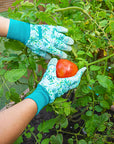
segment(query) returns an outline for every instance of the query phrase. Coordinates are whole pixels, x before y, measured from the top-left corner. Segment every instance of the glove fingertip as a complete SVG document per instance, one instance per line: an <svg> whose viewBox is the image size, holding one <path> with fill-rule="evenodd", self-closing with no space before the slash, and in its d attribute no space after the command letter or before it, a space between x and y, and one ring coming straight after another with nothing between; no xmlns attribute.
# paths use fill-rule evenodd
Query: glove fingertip
<svg viewBox="0 0 114 144"><path fill-rule="evenodd" d="M56 65L58 60L56 59L58 58L52 58L49 63L48 66L52 65Z"/></svg>
<svg viewBox="0 0 114 144"><path fill-rule="evenodd" d="M58 32L60 32L67 33L68 31L68 29L64 27L60 26L57 26L56 28Z"/></svg>
<svg viewBox="0 0 114 144"><path fill-rule="evenodd" d="M87 68L85 67L84 67L80 69L75 76L81 78L83 74Z"/></svg>

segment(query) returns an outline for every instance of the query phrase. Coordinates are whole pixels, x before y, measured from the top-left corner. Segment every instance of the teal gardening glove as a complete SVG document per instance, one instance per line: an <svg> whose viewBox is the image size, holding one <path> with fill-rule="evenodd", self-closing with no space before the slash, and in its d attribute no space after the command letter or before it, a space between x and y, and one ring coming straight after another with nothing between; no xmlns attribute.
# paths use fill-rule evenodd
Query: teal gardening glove
<svg viewBox="0 0 114 144"><path fill-rule="evenodd" d="M59 97L68 91L68 90L76 88L79 85L81 78L82 75L86 69L86 67L84 67L78 71L76 75L72 77L66 78L57 78L56 75L56 65L58 60L56 58L52 58L54 59L51 59L48 65L48 67L42 79L37 86L36 90L30 95L25 98L29 98L32 99L36 102L38 109L37 115L41 109L49 103L52 103L55 99L55 98Z"/></svg>
<svg viewBox="0 0 114 144"><path fill-rule="evenodd" d="M49 59L51 58L50 54L56 55L62 58L66 58L67 56L68 55L64 52L62 51L71 51L71 49L72 49L70 45L71 45L74 43L73 39L61 33L65 33L68 32L68 29L65 28L60 26L39 25L35 25L19 21L11 19L10 20L9 29L8 31L7 38L12 39L18 40L25 44L25 45L31 49L31 51L38 55L43 57L47 59Z"/></svg>

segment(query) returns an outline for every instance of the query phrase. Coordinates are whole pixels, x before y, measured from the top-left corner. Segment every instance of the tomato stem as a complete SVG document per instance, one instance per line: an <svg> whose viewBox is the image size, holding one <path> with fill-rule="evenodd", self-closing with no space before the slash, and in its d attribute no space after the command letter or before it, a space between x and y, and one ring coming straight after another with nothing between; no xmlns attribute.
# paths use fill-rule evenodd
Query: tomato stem
<svg viewBox="0 0 114 144"><path fill-rule="evenodd" d="M104 31L94 19L83 9L79 7L75 6L71 6L73 7L60 8L55 10L55 12L60 12L68 10L74 10L72 9L77 10L78 10L85 14L91 21L92 23L93 21L98 28L99 29L101 30L104 35L108 40L110 43L110 40Z"/></svg>
<svg viewBox="0 0 114 144"><path fill-rule="evenodd" d="M113 53L112 55L102 58L93 62L87 64L87 66L89 66L100 62L108 59L114 56L114 54Z"/></svg>

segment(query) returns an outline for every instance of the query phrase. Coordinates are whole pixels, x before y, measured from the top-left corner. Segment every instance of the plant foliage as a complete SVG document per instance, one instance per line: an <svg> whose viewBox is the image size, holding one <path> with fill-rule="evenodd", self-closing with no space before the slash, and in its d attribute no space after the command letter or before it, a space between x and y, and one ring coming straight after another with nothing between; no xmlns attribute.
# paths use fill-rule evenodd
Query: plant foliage
<svg viewBox="0 0 114 144"><path fill-rule="evenodd" d="M113 8L114 2L113 0L71 0L33 0L33 2L26 1L22 0L17 0L12 4L15 8L14 10L8 9L9 18L11 18L34 24L45 23L51 25L60 25L65 27L69 29L67 35L73 38L75 42L72 48L72 52L68 52L68 59L72 61L77 64L79 68L86 66L87 70L83 76L80 84L77 89L68 92L65 98L57 98L54 103L47 106L47 110L55 112L56 117L52 119L45 121L38 126L38 134L34 135L34 129L29 126L29 132L25 130L24 135L29 138L32 135L35 137L36 143L43 144L60 144L64 143L63 134L67 134L68 138L67 140L69 144L77 143L78 144L98 144L113 143L112 141L114 134L113 124L112 119L110 108L114 101L114 86L113 82L114 78L114 18ZM17 104L21 99L18 93L16 93L16 90L9 88L7 82L13 82L17 84L20 83L24 85L19 79L24 76L27 77L28 69L32 72L28 80L29 94L33 91L35 87L38 83L38 78L43 76L41 72L37 72L37 68L39 64L46 70L47 64L43 58L39 57L31 52L28 48L21 43L13 40L9 40L5 38L1 38L0 41L5 47L1 50L0 61L0 95L1 97L3 94L4 85L7 89L6 98L15 101ZM49 133L53 129L56 134L51 136L44 139L43 136L44 133ZM68 128L72 121L72 128L70 132ZM22 136L17 140L22 142ZM46 10L44 11L40 8L41 7ZM112 139L109 142L108 138ZM73 94L73 98L71 99L72 94Z"/></svg>

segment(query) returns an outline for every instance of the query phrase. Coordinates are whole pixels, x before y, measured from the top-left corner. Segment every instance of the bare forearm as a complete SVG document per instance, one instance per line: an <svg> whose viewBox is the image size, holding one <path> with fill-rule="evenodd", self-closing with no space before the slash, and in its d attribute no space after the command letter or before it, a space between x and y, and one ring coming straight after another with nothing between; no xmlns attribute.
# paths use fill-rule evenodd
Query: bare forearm
<svg viewBox="0 0 114 144"><path fill-rule="evenodd" d="M26 99L21 102L8 109L1 112L0 113L0 144L9 144L14 142L21 134L24 130L28 124L30 122L37 112L37 106L35 102L33 100L29 99Z"/></svg>
<svg viewBox="0 0 114 144"><path fill-rule="evenodd" d="M10 20L6 18L0 16L0 36L2 37L6 37L8 32L9 26L9 22Z"/></svg>

